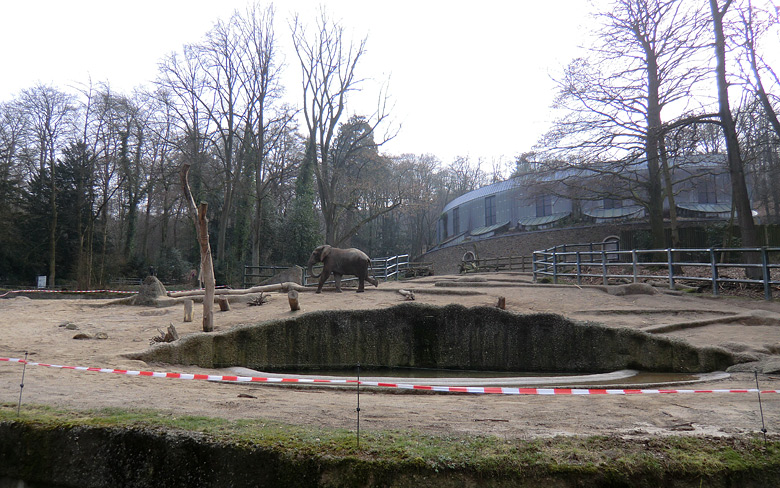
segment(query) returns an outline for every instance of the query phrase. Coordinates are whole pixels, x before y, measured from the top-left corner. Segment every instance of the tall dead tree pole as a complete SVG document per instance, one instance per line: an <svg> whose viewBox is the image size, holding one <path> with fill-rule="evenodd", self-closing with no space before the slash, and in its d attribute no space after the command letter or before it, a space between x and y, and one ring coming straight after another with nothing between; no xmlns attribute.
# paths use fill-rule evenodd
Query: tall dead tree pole
<svg viewBox="0 0 780 488"><path fill-rule="evenodd" d="M205 290L203 301L203 332L209 332L213 331L213 308L215 292L215 281L212 256L209 240L207 212L208 204L203 202L197 207L188 183L188 173L191 165L186 163L181 165L180 175L183 193L196 228L197 238L200 246L201 266L201 275Z"/></svg>

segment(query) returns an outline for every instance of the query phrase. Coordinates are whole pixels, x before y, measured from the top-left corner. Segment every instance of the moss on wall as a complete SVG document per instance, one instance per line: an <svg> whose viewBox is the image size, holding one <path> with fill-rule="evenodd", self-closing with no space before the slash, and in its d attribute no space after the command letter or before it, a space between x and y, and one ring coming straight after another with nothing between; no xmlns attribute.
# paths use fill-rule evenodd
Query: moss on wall
<svg viewBox="0 0 780 488"><path fill-rule="evenodd" d="M650 371L687 373L723 370L739 361L728 350L714 347L695 347L683 341L652 335L631 329L610 328L594 324L577 323L555 314L518 315L490 307L467 308L457 305L439 307L409 303L381 310L359 311L323 311L310 313L294 318L241 326L216 334L198 333L169 344L161 344L129 357L146 361L200 366L209 368L239 366L262 370L337 369L351 367L358 363L379 366L486 370L498 371L596 373L629 368Z"/></svg>

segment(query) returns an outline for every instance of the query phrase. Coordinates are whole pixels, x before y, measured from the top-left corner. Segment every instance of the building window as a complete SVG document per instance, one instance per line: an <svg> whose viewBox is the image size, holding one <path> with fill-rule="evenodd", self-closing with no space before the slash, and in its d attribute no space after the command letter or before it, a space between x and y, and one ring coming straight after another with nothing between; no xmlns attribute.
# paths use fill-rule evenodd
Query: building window
<svg viewBox="0 0 780 488"><path fill-rule="evenodd" d="M485 198L485 226L490 226L496 224L496 214L495 199L495 195L493 195Z"/></svg>
<svg viewBox="0 0 780 488"><path fill-rule="evenodd" d="M547 216L552 214L552 197L549 195L541 195L536 197L536 217L540 217Z"/></svg>
<svg viewBox="0 0 780 488"><path fill-rule="evenodd" d="M448 236L447 226L448 224L448 217L447 213L443 213L440 219L441 223L442 235L442 240L446 239Z"/></svg>
<svg viewBox="0 0 780 488"><path fill-rule="evenodd" d="M459 227L460 229L459 220L459 207L455 207L452 212L453 235L456 235L460 232Z"/></svg>
<svg viewBox="0 0 780 488"><path fill-rule="evenodd" d="M715 181L715 176L705 176L695 183L698 193L698 203L703 204L713 204L717 203L717 195Z"/></svg>
<svg viewBox="0 0 780 488"><path fill-rule="evenodd" d="M619 199L605 198L603 201L603 208L606 209L618 209L623 207L623 200Z"/></svg>

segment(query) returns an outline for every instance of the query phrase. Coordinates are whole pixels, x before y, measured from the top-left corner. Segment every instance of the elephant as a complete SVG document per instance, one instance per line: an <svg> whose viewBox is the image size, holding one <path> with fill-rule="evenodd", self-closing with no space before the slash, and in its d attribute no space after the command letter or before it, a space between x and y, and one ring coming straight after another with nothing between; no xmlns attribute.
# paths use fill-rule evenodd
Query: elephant
<svg viewBox="0 0 780 488"><path fill-rule="evenodd" d="M344 249L334 248L329 245L323 245L316 248L312 253L307 264L308 274L315 278L320 278L316 293L320 293L324 284L331 274L335 275L336 292L341 292L341 275L355 275L359 281L357 293L364 292L364 280L378 287L378 281L369 275L369 269L371 265L371 259L362 251L355 248ZM313 273L313 264L323 262L323 270L318 276Z"/></svg>

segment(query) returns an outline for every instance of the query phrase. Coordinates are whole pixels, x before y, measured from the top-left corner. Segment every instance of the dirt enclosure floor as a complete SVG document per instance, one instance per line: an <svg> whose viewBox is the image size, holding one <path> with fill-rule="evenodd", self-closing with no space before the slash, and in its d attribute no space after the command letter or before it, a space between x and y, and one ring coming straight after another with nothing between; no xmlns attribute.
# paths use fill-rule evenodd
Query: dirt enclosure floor
<svg viewBox="0 0 780 488"><path fill-rule="evenodd" d="M341 294L326 288L322 294L300 293L301 311L291 313L286 293L274 292L263 306L253 306L231 299L231 311L215 311L216 332L238 325L325 309L374 309L403 303L399 289L414 290L416 302L435 305L493 306L504 296L507 310L518 314L552 312L577 320L602 323L611 327L629 327L682 338L696 345L718 345L755 357L761 390L780 390L780 302L674 293L630 294L592 287L531 285L528 274L496 273L475 275L430 277L397 283L382 283L359 294L348 288ZM559 435L618 435L637 439L660 435L741 435L759 432L763 425L756 393L686 393L615 395L511 395L439 394L370 389L360 392L361 429L406 430L451 435L489 435L522 439ZM155 409L178 415L216 416L230 419L253 418L333 428L355 429L355 389L257 384L238 384L134 376L27 366L22 402L80 409L111 407ZM23 358L28 351L30 361L63 365L184 373L233 374L225 371L175 365L152 364L126 359L122 355L148 349L150 340L173 323L181 336L200 331L202 306L196 303L194 322L183 322L183 305L152 307L119 305L103 306L111 300L79 299L33 299L19 296L0 300L0 358ZM20 364L0 361L0 404L16 407L22 371ZM756 388L755 376L751 369L717 380L664 388L727 389ZM771 437L780 432L780 393L761 394L765 426ZM74 339L84 333L88 338Z"/></svg>

